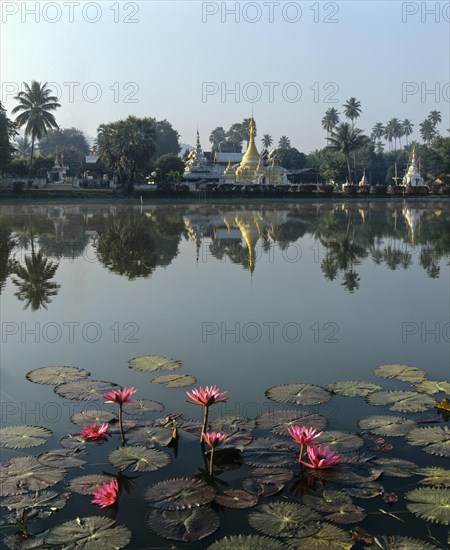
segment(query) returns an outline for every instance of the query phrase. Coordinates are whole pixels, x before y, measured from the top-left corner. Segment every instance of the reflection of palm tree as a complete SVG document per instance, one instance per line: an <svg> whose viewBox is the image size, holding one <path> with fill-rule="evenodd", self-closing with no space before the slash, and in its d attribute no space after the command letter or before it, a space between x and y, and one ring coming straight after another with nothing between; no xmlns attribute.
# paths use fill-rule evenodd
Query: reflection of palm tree
<svg viewBox="0 0 450 550"><path fill-rule="evenodd" d="M359 283L360 279L358 274L351 268L350 270L344 273L344 280L342 284L348 291L352 293L353 292L359 288Z"/></svg>
<svg viewBox="0 0 450 550"><path fill-rule="evenodd" d="M47 304L51 303L51 297L57 295L60 285L50 281L54 276L59 264L50 261L44 257L42 251L36 253L32 242L32 254L25 257L25 266L18 263L14 266L14 274L21 280L13 279L13 283L19 288L15 295L20 300L25 302L25 309L31 306L31 311L36 311L42 307L47 309Z"/></svg>
<svg viewBox="0 0 450 550"><path fill-rule="evenodd" d="M5 285L6 280L13 270L13 263L10 257L12 251L16 245L16 242L11 236L10 230L6 227L0 224L0 293L1 293Z"/></svg>

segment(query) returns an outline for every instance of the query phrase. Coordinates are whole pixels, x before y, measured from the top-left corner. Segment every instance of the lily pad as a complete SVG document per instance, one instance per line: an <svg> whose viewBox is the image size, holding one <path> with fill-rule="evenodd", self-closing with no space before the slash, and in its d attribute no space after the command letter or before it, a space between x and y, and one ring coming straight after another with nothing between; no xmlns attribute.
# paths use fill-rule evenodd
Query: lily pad
<svg viewBox="0 0 450 550"><path fill-rule="evenodd" d="M293 403L299 405L313 405L325 402L331 399L332 395L327 389L316 385L304 384L282 384L284 385L275 386L266 390L265 394L268 399L280 403Z"/></svg>
<svg viewBox="0 0 450 550"><path fill-rule="evenodd" d="M275 467L292 466L294 458L297 451L297 447L288 442L272 438L255 438L249 445L244 448L244 462L252 466L259 467Z"/></svg>
<svg viewBox="0 0 450 550"><path fill-rule="evenodd" d="M319 430L323 430L325 428L327 420L324 416L304 410L285 409L283 410L277 410L265 413L257 417L256 421L259 428L264 429L269 429L279 435L288 435L288 427L295 425L313 427Z"/></svg>
<svg viewBox="0 0 450 550"><path fill-rule="evenodd" d="M157 371L166 370L170 371L178 369L182 366L182 362L174 359L161 356L149 355L132 358L128 361L129 365L129 368L143 372L153 372Z"/></svg>
<svg viewBox="0 0 450 550"><path fill-rule="evenodd" d="M340 524L350 524L357 523L362 521L366 518L367 514L364 508L357 506L354 504L342 504L338 510L326 516L325 515L325 519L332 522Z"/></svg>
<svg viewBox="0 0 450 550"><path fill-rule="evenodd" d="M57 483L63 479L66 473L64 469L46 466L38 462L37 458L30 456L24 456L12 459L4 465L0 465L0 496L6 496L25 493L45 489Z"/></svg>
<svg viewBox="0 0 450 550"><path fill-rule="evenodd" d="M308 548L308 550L330 550L331 548L334 550L348 550L352 547L354 543L349 533L331 524L323 522L317 524L318 529L308 537L294 538L288 542L291 548L298 549Z"/></svg>
<svg viewBox="0 0 450 550"><path fill-rule="evenodd" d="M72 414L71 419L72 423L82 426L96 424L108 423L117 418L115 414L109 411L105 410L85 410Z"/></svg>
<svg viewBox="0 0 450 550"><path fill-rule="evenodd" d="M55 527L51 530L45 540L48 545L61 545L65 548L91 550L118 550L126 546L131 541L131 533L128 528L121 526L117 526L112 519L100 516L91 516L76 519ZM70 540L70 547L66 545Z"/></svg>
<svg viewBox="0 0 450 550"><path fill-rule="evenodd" d="M139 426L129 429L126 435L127 442L133 444L143 444L148 447L152 447L158 444L166 447L172 440L172 430L158 426L150 425L145 426Z"/></svg>
<svg viewBox="0 0 450 550"><path fill-rule="evenodd" d="M347 452L361 448L364 444L364 440L359 436L355 434L339 431L326 431L315 441L319 444L331 447L335 452Z"/></svg>
<svg viewBox="0 0 450 550"><path fill-rule="evenodd" d="M385 364L378 367L373 371L375 375L384 378L392 379L392 378L400 380L407 382L416 383L421 382L425 380L427 375L425 371L412 366L395 364Z"/></svg>
<svg viewBox="0 0 450 550"><path fill-rule="evenodd" d="M62 448L76 450L81 450L85 449L86 445L86 440L80 435L75 435L69 434L61 438L59 442Z"/></svg>
<svg viewBox="0 0 450 550"><path fill-rule="evenodd" d="M47 438L48 438L54 433L50 429L38 426L22 425L18 425L16 426L12 426L0 428L0 447L15 449L35 447L45 443Z"/></svg>
<svg viewBox="0 0 450 550"><path fill-rule="evenodd" d="M181 510L201 506L209 503L213 501L215 497L215 490L209 485L203 481L191 478L175 478L160 482L150 487L145 494L145 498L150 501L153 507L168 510Z"/></svg>
<svg viewBox="0 0 450 550"><path fill-rule="evenodd" d="M382 387L376 384L370 382L364 381L338 381L327 385L326 388L333 393L347 397L365 397L371 393L382 389Z"/></svg>
<svg viewBox="0 0 450 550"><path fill-rule="evenodd" d="M398 416L388 415L380 415L378 416L370 416L359 420L358 425L362 430L381 436L404 436L418 425L412 420Z"/></svg>
<svg viewBox="0 0 450 550"><path fill-rule="evenodd" d="M201 507L184 510L163 510L155 509L151 511L148 517L148 523L150 527L155 533L164 538L186 542L195 542L208 536L217 530L219 526L219 516L209 507L203 506Z"/></svg>
<svg viewBox="0 0 450 550"><path fill-rule="evenodd" d="M227 536L215 542L210 546L209 545L208 550L259 550L263 549L266 550L282 550L286 547L282 543L274 539L267 537L255 535L238 535L236 536Z"/></svg>
<svg viewBox="0 0 450 550"><path fill-rule="evenodd" d="M281 484L291 480L293 476L293 474L291 470L280 468L258 468L251 471L250 476L254 478L259 482L265 484Z"/></svg>
<svg viewBox="0 0 450 550"><path fill-rule="evenodd" d="M241 509L250 508L254 506L258 503L258 496L243 490L235 489L227 489L222 494L215 496L215 502L220 505L225 507L232 508Z"/></svg>
<svg viewBox="0 0 450 550"><path fill-rule="evenodd" d="M408 537L396 536L391 535L389 536L378 536L374 537L377 543L365 548L367 550L441 550L436 546L418 539Z"/></svg>
<svg viewBox="0 0 450 550"><path fill-rule="evenodd" d="M429 487L425 488L418 488L406 494L405 498L407 501L407 509L415 515L427 521L444 525L450 525L450 489L435 487Z"/></svg>
<svg viewBox="0 0 450 550"><path fill-rule="evenodd" d="M69 493L63 493L63 494L53 491L42 491L25 494L10 496L0 502L0 506L5 507L9 510L25 510L32 511L33 515L37 512L37 516L41 519L44 519L48 517L54 512L63 508L65 505L70 495Z"/></svg>
<svg viewBox="0 0 450 550"><path fill-rule="evenodd" d="M389 409L398 412L408 412L412 413L421 412L431 409L435 406L435 400L425 394L416 392L404 391L383 391L370 394L366 399L368 403L375 406L390 405Z"/></svg>
<svg viewBox="0 0 450 550"><path fill-rule="evenodd" d="M384 492L384 488L381 484L374 482L370 482L358 487L352 487L342 489L349 495L358 498L368 499L376 497L380 495Z"/></svg>
<svg viewBox="0 0 450 550"><path fill-rule="evenodd" d="M111 481L111 476L104 475L100 474L92 475L80 476L75 478L70 481L68 485L70 490L76 493L84 495L89 495L93 494L98 487L104 483Z"/></svg>
<svg viewBox="0 0 450 550"><path fill-rule="evenodd" d="M46 367L43 367L29 371L26 375L26 378L31 382L39 384L58 385L66 382L79 380L87 378L91 373L81 368L70 366L50 366Z"/></svg>
<svg viewBox="0 0 450 550"><path fill-rule="evenodd" d="M128 445L116 449L111 452L108 457L111 464L120 470L124 470L129 467L135 472L153 471L166 466L170 463L170 457L166 452L142 446Z"/></svg>
<svg viewBox="0 0 450 550"><path fill-rule="evenodd" d="M414 446L423 446L423 450L428 453L434 455L450 457L450 429L446 426L439 426L435 427L429 427L417 428L408 433L406 436L407 442Z"/></svg>
<svg viewBox="0 0 450 550"><path fill-rule="evenodd" d="M339 510L343 506L348 506L352 504L352 500L350 496L342 491L332 490L324 490L322 496L306 495L303 496L303 502L309 507L319 512L331 513Z"/></svg>
<svg viewBox="0 0 450 550"><path fill-rule="evenodd" d="M450 382L444 381L430 381L426 380L420 383L415 384L415 389L419 392L430 394L435 394L443 392L443 393L450 394Z"/></svg>
<svg viewBox="0 0 450 550"><path fill-rule="evenodd" d="M160 411L164 410L164 406L161 402L150 400L142 399L140 400L136 400L133 402L127 402L123 404L123 412L132 415L140 415L146 413L160 412Z"/></svg>
<svg viewBox="0 0 450 550"><path fill-rule="evenodd" d="M118 387L116 383L94 380L81 380L77 381L65 383L55 387L54 390L56 394L64 398L72 400L91 401L102 399L103 394L108 392Z"/></svg>
<svg viewBox="0 0 450 550"><path fill-rule="evenodd" d="M419 476L423 476L423 479L420 480L420 483L427 485L432 485L434 486L443 485L450 488L450 470L442 468L436 467L420 468L416 472Z"/></svg>
<svg viewBox="0 0 450 550"><path fill-rule="evenodd" d="M245 417L235 416L224 416L211 420L209 424L212 431L218 431L222 433L233 433L237 431L243 431L252 432L255 426L255 421Z"/></svg>
<svg viewBox="0 0 450 550"><path fill-rule="evenodd" d="M301 504L290 502L283 502L279 501L261 505L255 511L250 513L249 518L249 522L252 527L264 534L280 537L293 537L308 522L321 518L316 512Z"/></svg>
<svg viewBox="0 0 450 550"><path fill-rule="evenodd" d="M284 488L284 484L264 484L260 482L253 478L249 478L242 481L242 486L244 490L256 496L273 496L281 492Z"/></svg>
<svg viewBox="0 0 450 550"><path fill-rule="evenodd" d="M180 388L189 386L194 384L197 382L197 378L191 374L177 375L172 374L170 375L161 375L152 379L150 382L151 383L164 385L169 388Z"/></svg>
<svg viewBox="0 0 450 550"><path fill-rule="evenodd" d="M48 466L60 467L64 468L79 467L85 464L87 462L77 457L84 455L84 452L78 452L72 449L57 449L40 454L36 459L42 464Z"/></svg>
<svg viewBox="0 0 450 550"><path fill-rule="evenodd" d="M410 461L397 458L378 458L373 461L378 467L383 468L383 474L387 476L402 478L410 477L416 475L417 471L417 465Z"/></svg>

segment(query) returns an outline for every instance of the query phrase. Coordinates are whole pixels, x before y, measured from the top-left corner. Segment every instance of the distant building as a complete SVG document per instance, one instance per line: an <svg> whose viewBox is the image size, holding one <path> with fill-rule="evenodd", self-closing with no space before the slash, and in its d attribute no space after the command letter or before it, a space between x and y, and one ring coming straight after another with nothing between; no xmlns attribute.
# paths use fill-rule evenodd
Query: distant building
<svg viewBox="0 0 450 550"><path fill-rule="evenodd" d="M82 166L82 171L84 179L90 179L101 180L106 179L109 172L106 166L100 159L95 146L91 150L90 155L87 155L84 162Z"/></svg>

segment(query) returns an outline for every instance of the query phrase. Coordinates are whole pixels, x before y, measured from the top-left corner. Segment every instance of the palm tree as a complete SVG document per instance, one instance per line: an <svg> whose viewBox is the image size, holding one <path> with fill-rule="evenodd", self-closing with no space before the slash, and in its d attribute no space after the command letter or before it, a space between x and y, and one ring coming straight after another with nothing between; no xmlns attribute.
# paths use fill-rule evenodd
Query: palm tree
<svg viewBox="0 0 450 550"><path fill-rule="evenodd" d="M436 134L436 130L434 125L429 118L426 118L420 125L420 134L424 142L428 144L432 141Z"/></svg>
<svg viewBox="0 0 450 550"><path fill-rule="evenodd" d="M273 144L273 138L269 134L265 134L262 139L261 142L262 140L263 147L267 149L268 148Z"/></svg>
<svg viewBox="0 0 450 550"><path fill-rule="evenodd" d="M397 150L397 145L396 141L401 138L402 132L402 127L400 121L396 118L392 118L387 124L391 127L392 135L394 139L394 149ZM400 147L401 145L401 140L400 142Z"/></svg>
<svg viewBox="0 0 450 550"><path fill-rule="evenodd" d="M432 111L431 111L428 117L428 119L433 125L433 126L435 130L437 126L442 120L441 113L438 111L434 110Z"/></svg>
<svg viewBox="0 0 450 550"><path fill-rule="evenodd" d="M371 138L374 142L378 141L383 137L384 133L384 127L382 123L381 122L377 122L372 129Z"/></svg>
<svg viewBox="0 0 450 550"><path fill-rule="evenodd" d="M394 129L393 129L391 121L390 121L385 125L384 130L384 138L388 141L389 145L389 151L391 151L392 147L392 141L394 137Z"/></svg>
<svg viewBox="0 0 450 550"><path fill-rule="evenodd" d="M413 128L414 124L408 119L405 119L401 122L402 126L402 130L403 134L406 138L406 144L408 147L408 138L413 132Z"/></svg>
<svg viewBox="0 0 450 550"><path fill-rule="evenodd" d="M362 134L362 130L357 128L352 127L349 123L342 123L332 130L329 139L329 144L326 148L332 151L343 153L346 159L349 179L350 185L352 181L350 163L349 157L353 151L353 153L367 143L367 137Z"/></svg>
<svg viewBox="0 0 450 550"><path fill-rule="evenodd" d="M327 109L325 115L322 119L322 127L326 130L327 134L327 141L329 136L329 132L340 122L339 116L339 112L334 107Z"/></svg>
<svg viewBox="0 0 450 550"><path fill-rule="evenodd" d="M284 136L281 136L278 143L278 147L284 149L288 149L292 146L290 144L290 140L287 136L283 135Z"/></svg>
<svg viewBox="0 0 450 550"><path fill-rule="evenodd" d="M18 93L14 99L18 100L19 104L12 110L12 114L20 113L16 118L16 123L19 128L25 125L25 136L31 135L30 168L33 160L35 140L40 140L49 130L58 128L54 115L50 111L56 110L60 105L56 96L51 95L51 91L47 83L42 84L33 80L30 86L24 82L25 90Z"/></svg>
<svg viewBox="0 0 450 550"><path fill-rule="evenodd" d="M344 114L347 118L351 120L353 128L356 120L360 115L361 111L361 103L356 98L352 97L343 105L344 109Z"/></svg>
<svg viewBox="0 0 450 550"><path fill-rule="evenodd" d="M18 154L22 156L29 156L31 151L31 143L26 134L24 137L21 137L17 138L15 145L15 149Z"/></svg>

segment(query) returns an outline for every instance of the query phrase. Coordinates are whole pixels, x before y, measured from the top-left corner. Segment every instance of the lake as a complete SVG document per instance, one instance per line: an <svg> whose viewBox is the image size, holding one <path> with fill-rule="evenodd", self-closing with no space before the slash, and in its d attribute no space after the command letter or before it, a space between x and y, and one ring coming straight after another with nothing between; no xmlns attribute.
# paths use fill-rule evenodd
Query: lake
<svg viewBox="0 0 450 550"><path fill-rule="evenodd" d="M11 548L21 548L17 531L32 536L54 528L77 517L108 516L131 531L130 548L207 548L225 536L254 535L253 542L216 543L213 548L302 547L363 547L361 536L371 541L390 535L420 539L435 548L448 542L450 472L427 481L432 468L448 468L450 437L447 414L439 414L434 401L448 398L450 322L449 304L450 210L447 200L410 200L267 202L120 205L116 204L5 204L0 207L2 348L1 355L1 428L28 425L50 429L39 445L28 447L22 435L13 434L1 450L0 488L3 535ZM113 465L107 457L120 446L115 408L93 391L89 401L53 391L58 382L34 383L26 378L27 373L46 366L70 366L89 371L91 379L137 388L135 399L162 402L164 411L142 410L124 414L126 445L165 452L150 459L149 471L133 471L133 461ZM26 506L4 500L28 492L20 480L11 488L10 478L18 475L13 461L22 456L38 456L67 444L67 435L72 434L70 457L86 461L82 466L52 463L55 469L65 466L60 481L38 485L64 499L56 513L49 504ZM188 402L187 390L213 384L228 392L228 401L209 407L212 427L229 435L229 441L217 449L214 480L206 474L209 458L198 443L203 409ZM325 431L321 439L344 457L338 467L317 471L297 464L298 446L287 433L287 426L304 423ZM120 481L119 505L101 509L71 481L85 475L104 475ZM146 491L160 481L194 477L206 486L186 504L165 504ZM110 411L110 436L102 443L75 439L83 424L83 411ZM301 530L282 533L277 505L293 504ZM245 488L246 494L235 494L234 506L252 494L257 501L240 510L216 495ZM107 529L101 548L130 535ZM130 368L130 359L149 356L174 359L160 369L158 361L151 357ZM187 479L179 483L185 499L192 493ZM370 418L390 415L398 428L385 428L389 421ZM179 437L168 446L169 436L176 424ZM356 384L332 386L336 381L364 381ZM387 503L387 494L395 493L399 501ZM155 435L142 436L142 429L156 429ZM164 484L152 492L164 494ZM78 536L69 530L65 540ZM70 420L78 412L78 426ZM272 473L256 471L270 466Z"/></svg>

